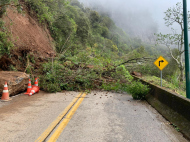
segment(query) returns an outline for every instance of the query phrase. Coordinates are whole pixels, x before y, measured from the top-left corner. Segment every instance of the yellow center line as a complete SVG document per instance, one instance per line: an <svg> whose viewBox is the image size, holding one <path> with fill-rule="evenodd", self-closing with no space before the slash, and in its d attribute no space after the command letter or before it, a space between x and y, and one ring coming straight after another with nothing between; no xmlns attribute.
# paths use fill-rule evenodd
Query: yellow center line
<svg viewBox="0 0 190 142"><path fill-rule="evenodd" d="M60 124L53 134L47 142L55 142L58 138L68 123L76 111L78 107L79 107L83 100L86 95L85 92L80 99L78 101L73 107L69 113L68 113L66 117Z"/></svg>
<svg viewBox="0 0 190 142"><path fill-rule="evenodd" d="M53 121L49 126L41 135L35 142L43 142L53 130L57 125L63 118L71 108L77 101L79 98L83 93L79 93L81 94L77 95L75 99L73 99L73 100L67 107L56 119L56 120Z"/></svg>

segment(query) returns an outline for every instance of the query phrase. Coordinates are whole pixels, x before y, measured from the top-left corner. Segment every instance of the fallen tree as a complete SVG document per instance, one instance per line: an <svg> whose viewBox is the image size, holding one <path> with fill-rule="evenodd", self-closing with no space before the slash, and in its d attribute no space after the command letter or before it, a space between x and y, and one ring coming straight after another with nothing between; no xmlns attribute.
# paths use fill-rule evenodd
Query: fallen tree
<svg viewBox="0 0 190 142"><path fill-rule="evenodd" d="M112 67L112 68L108 70L103 72L102 75L105 75L111 72L113 72L117 69L116 68L122 65L128 64L131 63L129 64L140 63L144 63L151 60L155 60L152 58L147 57L143 57L141 58L137 58L131 59L117 65Z"/></svg>

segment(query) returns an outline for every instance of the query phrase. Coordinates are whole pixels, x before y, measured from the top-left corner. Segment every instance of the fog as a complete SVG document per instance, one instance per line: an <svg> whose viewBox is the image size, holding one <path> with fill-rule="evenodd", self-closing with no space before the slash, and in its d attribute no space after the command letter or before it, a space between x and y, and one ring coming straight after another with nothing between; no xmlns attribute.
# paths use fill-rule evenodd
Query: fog
<svg viewBox="0 0 190 142"><path fill-rule="evenodd" d="M95 10L100 11L106 13L113 19L117 26L121 27L122 29L132 36L141 38L150 36L154 33L157 32L161 32L165 34L167 33L171 33L171 28L165 26L164 16L165 16L164 12L169 8L175 6L177 2L182 2L182 0L130 0L78 0L86 6L89 7L93 8ZM180 28L178 25L174 25L174 30L175 28L178 33ZM187 1L188 5L187 3L188 10L190 10L190 1L188 0Z"/></svg>

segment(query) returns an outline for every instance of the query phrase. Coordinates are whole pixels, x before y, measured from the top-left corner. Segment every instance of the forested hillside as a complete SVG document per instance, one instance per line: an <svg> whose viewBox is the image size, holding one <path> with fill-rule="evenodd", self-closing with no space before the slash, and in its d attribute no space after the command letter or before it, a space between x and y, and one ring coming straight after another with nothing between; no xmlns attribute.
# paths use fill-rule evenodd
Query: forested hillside
<svg viewBox="0 0 190 142"><path fill-rule="evenodd" d="M85 7L77 0L28 0L5 0L0 3L1 24L0 25L1 29L0 34L0 56L2 57L6 55L11 59L14 54L15 46L10 39L11 34L2 18L6 16L6 9L12 7L16 7L18 12L22 14L27 13L37 21L41 27L47 27L54 41L56 55L51 54L50 58L46 58L40 63L35 54L28 51L20 58L23 58L25 68L21 71L25 71L33 77L40 74L40 82L41 86L45 91L54 92L64 90L87 90L98 89L122 91L128 91L134 94L133 90L137 91L137 87L142 94L144 94L148 91L147 87L138 82L134 82L129 72L134 71L139 71L146 74L159 76L159 72L153 64L153 61L161 54L167 55L166 48L144 43L138 38L132 38L120 28L116 26L112 19L109 18L108 15L95 11ZM176 69L175 63L173 64L169 64L168 68L173 68L172 71L163 73L165 76L174 74ZM16 66L10 62L6 70L17 70ZM35 68L36 64L40 64L38 68ZM169 61L173 62L172 59L168 58Z"/></svg>

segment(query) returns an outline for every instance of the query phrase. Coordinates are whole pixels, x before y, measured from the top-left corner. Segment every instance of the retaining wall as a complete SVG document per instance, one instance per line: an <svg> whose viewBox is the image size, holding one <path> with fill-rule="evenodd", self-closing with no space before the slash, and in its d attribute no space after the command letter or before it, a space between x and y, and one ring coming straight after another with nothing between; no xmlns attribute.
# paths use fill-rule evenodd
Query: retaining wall
<svg viewBox="0 0 190 142"><path fill-rule="evenodd" d="M147 82L142 79L135 76L133 76L136 80L140 80L143 84L148 84L151 89L151 90L148 95L147 93L146 99L150 105L151 105L170 122L178 127L184 136L185 137L189 140L190 140L190 99L188 99L184 97L174 93L168 91L160 87Z"/></svg>

